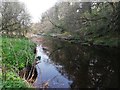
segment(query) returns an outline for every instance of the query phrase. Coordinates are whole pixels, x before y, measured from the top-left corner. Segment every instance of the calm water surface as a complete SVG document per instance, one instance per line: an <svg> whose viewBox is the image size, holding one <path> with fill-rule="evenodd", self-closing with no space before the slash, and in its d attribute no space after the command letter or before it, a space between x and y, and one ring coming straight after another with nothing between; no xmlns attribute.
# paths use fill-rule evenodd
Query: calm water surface
<svg viewBox="0 0 120 90"><path fill-rule="evenodd" d="M114 48L100 47L94 47L82 46L79 44L72 44L67 42L61 41L57 39L43 38L38 38L38 41L36 42L38 45L37 47L38 53L41 57L40 63L37 65L36 66L38 72L38 76L36 82L33 84L37 87L41 87L42 83L49 82L49 87L52 88L94 88L98 87L103 88L118 88L119 86L119 74L118 76L119 71L119 67L120 67L118 58L118 54L120 54L119 50ZM47 50L43 49L43 47L47 48Z"/></svg>

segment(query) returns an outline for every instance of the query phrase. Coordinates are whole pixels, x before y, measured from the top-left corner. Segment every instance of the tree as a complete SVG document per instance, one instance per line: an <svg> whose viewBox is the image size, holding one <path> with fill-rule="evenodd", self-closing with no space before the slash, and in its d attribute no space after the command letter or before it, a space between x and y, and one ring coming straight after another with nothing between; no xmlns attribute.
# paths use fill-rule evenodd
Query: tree
<svg viewBox="0 0 120 90"><path fill-rule="evenodd" d="M25 33L27 32L28 29L29 31L28 27L30 24L30 18L29 14L28 14L26 9L25 8L24 4L20 2L2 2L2 8L1 12L2 16L2 27L1 31L3 34L12 35L17 35L21 36L22 34L22 36L26 34Z"/></svg>

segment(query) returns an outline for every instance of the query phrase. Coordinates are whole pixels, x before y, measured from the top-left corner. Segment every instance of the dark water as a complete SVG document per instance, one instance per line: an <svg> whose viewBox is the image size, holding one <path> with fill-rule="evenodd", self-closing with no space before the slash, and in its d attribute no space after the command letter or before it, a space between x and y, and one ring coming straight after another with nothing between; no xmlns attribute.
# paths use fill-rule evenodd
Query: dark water
<svg viewBox="0 0 120 90"><path fill-rule="evenodd" d="M82 46L79 44L72 44L55 39L47 39L49 38L43 40L45 41L36 43L40 45L41 46L38 46L39 51L39 55L43 58L41 58L41 62L37 65L38 75L35 85L36 87L40 87L42 83L49 82L49 87L54 88L98 88L96 87L105 88L118 88L119 86L119 70L120 64L118 59L118 55L120 54L119 50L114 48L100 47L94 47ZM47 47L48 50L43 50L42 46L43 47Z"/></svg>

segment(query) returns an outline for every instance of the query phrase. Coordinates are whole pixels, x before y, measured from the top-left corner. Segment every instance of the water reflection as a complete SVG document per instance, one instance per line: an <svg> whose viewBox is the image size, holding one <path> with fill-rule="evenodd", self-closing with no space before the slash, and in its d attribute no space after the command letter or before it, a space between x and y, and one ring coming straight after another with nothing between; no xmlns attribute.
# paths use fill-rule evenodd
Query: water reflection
<svg viewBox="0 0 120 90"><path fill-rule="evenodd" d="M54 69L55 70L57 70L57 74L58 73L62 76L60 79L64 78L63 83L67 81L69 85L67 85L71 88L92 88L96 87L105 88L114 88L119 87L118 85L119 83L118 78L119 78L118 74L119 70L118 55L119 51L115 49L111 48L99 47L92 47L82 46L78 44L71 44L66 42L60 41L56 39L47 39L49 38L45 39L46 42L42 45L48 47L50 59L52 63L47 66L49 68L51 68L49 74L54 75L55 73ZM46 78L48 79L45 75L44 79ZM73 81L71 82L69 84L69 81ZM44 66L43 64L43 66L41 65L43 68ZM49 66L50 65L52 66ZM53 67L55 68L52 68Z"/></svg>
<svg viewBox="0 0 120 90"><path fill-rule="evenodd" d="M37 49L37 53L36 58L37 56L41 56L41 58L40 63L36 65L38 76L35 82L34 81L34 86L37 88L42 88L46 87L46 83L47 85L47 87L52 88L70 88L69 83L70 83L72 82L65 77L61 75L61 72L60 74L58 70L55 69L62 67L63 66L57 65L56 65L50 60L48 56L43 50L43 49L42 45L38 45L36 49Z"/></svg>

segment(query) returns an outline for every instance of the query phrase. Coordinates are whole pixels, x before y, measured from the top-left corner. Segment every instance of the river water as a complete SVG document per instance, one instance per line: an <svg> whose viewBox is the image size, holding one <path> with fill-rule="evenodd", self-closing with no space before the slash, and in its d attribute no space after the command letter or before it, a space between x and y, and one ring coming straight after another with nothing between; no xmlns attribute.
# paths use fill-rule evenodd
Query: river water
<svg viewBox="0 0 120 90"><path fill-rule="evenodd" d="M63 41L57 40L59 39L45 38L37 38L36 42L38 46L37 47L38 52L38 56L42 56L41 57L40 63L36 65L38 76L34 84L35 87L39 88L43 85L41 84L48 82L49 89L50 88L118 88L119 86L119 74L118 76L120 66L118 58L118 54L120 54L119 50L115 48L101 47L94 46L94 47L87 46L83 46L79 44L73 44ZM45 48L45 49L43 48L44 46Z"/></svg>

